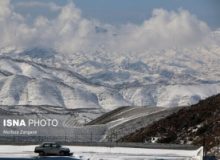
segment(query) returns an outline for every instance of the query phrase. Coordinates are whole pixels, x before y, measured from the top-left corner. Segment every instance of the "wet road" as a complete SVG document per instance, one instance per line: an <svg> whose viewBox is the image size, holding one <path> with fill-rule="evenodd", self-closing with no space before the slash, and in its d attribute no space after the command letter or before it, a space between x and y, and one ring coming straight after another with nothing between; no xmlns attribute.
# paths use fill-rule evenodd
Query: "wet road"
<svg viewBox="0 0 220 160"><path fill-rule="evenodd" d="M15 157L11 158L5 157L0 157L0 160L80 160L72 157L36 157L28 158L24 158L18 157L20 158Z"/></svg>

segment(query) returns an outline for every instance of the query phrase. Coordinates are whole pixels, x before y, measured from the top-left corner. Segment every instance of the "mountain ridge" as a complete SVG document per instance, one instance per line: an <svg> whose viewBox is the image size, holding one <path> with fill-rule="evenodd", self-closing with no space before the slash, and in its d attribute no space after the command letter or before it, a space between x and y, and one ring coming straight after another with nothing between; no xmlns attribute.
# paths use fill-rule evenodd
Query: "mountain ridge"
<svg viewBox="0 0 220 160"><path fill-rule="evenodd" d="M91 108L101 108L109 111L121 106L152 106L167 107L184 106L197 103L200 100L216 94L220 93L219 71L217 67L219 63L215 47L206 49L208 48L203 47L196 49L181 50L177 49L162 50L154 54L147 50L143 59L144 54L141 54L136 57L132 55L121 55L120 57L106 53L106 51L102 50L103 54L98 52L94 53L75 53L68 55L58 53L52 49L38 48L38 47L17 52L13 51L8 53L4 52L0 53L0 83L3 87L6 79L10 79L10 76L25 76L37 82L40 81L46 84L53 84L54 91L64 93L65 87L71 89L67 92L72 92L76 91L76 100L72 94L59 96L61 98L56 98L55 94L50 94L47 96L52 97L50 104L45 101L42 105L55 105L59 104L60 107L76 108L91 103ZM10 98L10 94L4 88L0 93ZM205 56L202 60L201 56L205 55L208 52L210 52L210 57ZM66 86L57 90L55 88L60 85ZM77 105L77 95L81 102ZM13 85L8 88L15 88ZM189 54L191 52L194 54Z"/></svg>

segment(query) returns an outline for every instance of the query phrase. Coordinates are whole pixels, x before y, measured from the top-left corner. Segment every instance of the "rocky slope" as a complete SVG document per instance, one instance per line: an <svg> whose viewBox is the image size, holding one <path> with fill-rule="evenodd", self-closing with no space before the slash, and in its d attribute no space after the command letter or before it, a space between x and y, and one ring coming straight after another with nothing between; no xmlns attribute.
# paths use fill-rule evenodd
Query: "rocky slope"
<svg viewBox="0 0 220 160"><path fill-rule="evenodd" d="M220 138L220 95L217 95L201 101L197 104L189 107L185 107L181 109L177 112L165 118L153 123L153 124L139 130L121 139L120 141L133 142L143 142L166 143L190 144L200 145L204 145L206 151L213 152L217 149L216 146L220 145L219 136Z"/></svg>

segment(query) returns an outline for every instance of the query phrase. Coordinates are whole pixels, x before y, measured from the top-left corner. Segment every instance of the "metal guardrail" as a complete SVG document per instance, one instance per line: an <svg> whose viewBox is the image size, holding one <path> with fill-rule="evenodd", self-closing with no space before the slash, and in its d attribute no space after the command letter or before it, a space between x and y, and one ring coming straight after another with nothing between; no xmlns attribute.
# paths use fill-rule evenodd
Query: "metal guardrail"
<svg viewBox="0 0 220 160"><path fill-rule="evenodd" d="M42 142L58 142L64 144L68 144L81 142L86 143L97 142L99 141L101 136L103 136L103 135L85 134L80 134L82 135L66 136L17 136L19 135L13 136L0 136L0 144L16 144L20 145L25 144L38 144Z"/></svg>

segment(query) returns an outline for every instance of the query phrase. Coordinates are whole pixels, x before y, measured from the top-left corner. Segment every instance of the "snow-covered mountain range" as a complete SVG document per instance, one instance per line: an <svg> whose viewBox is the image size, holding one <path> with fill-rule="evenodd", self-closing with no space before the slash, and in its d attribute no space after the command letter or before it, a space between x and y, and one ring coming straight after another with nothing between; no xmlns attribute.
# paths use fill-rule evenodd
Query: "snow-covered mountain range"
<svg viewBox="0 0 220 160"><path fill-rule="evenodd" d="M80 52L69 54L61 54L52 49L44 48L36 48L20 50L5 49L1 49L0 58L0 105L47 105L70 109L87 108L98 108L106 110L111 110L121 106L155 106L166 107L183 106L196 103L201 99L220 93L220 30L212 33L211 39L215 39L215 43L198 47L184 49L176 48L161 50L149 50L143 53L110 53L101 47L95 52L90 53Z"/></svg>

